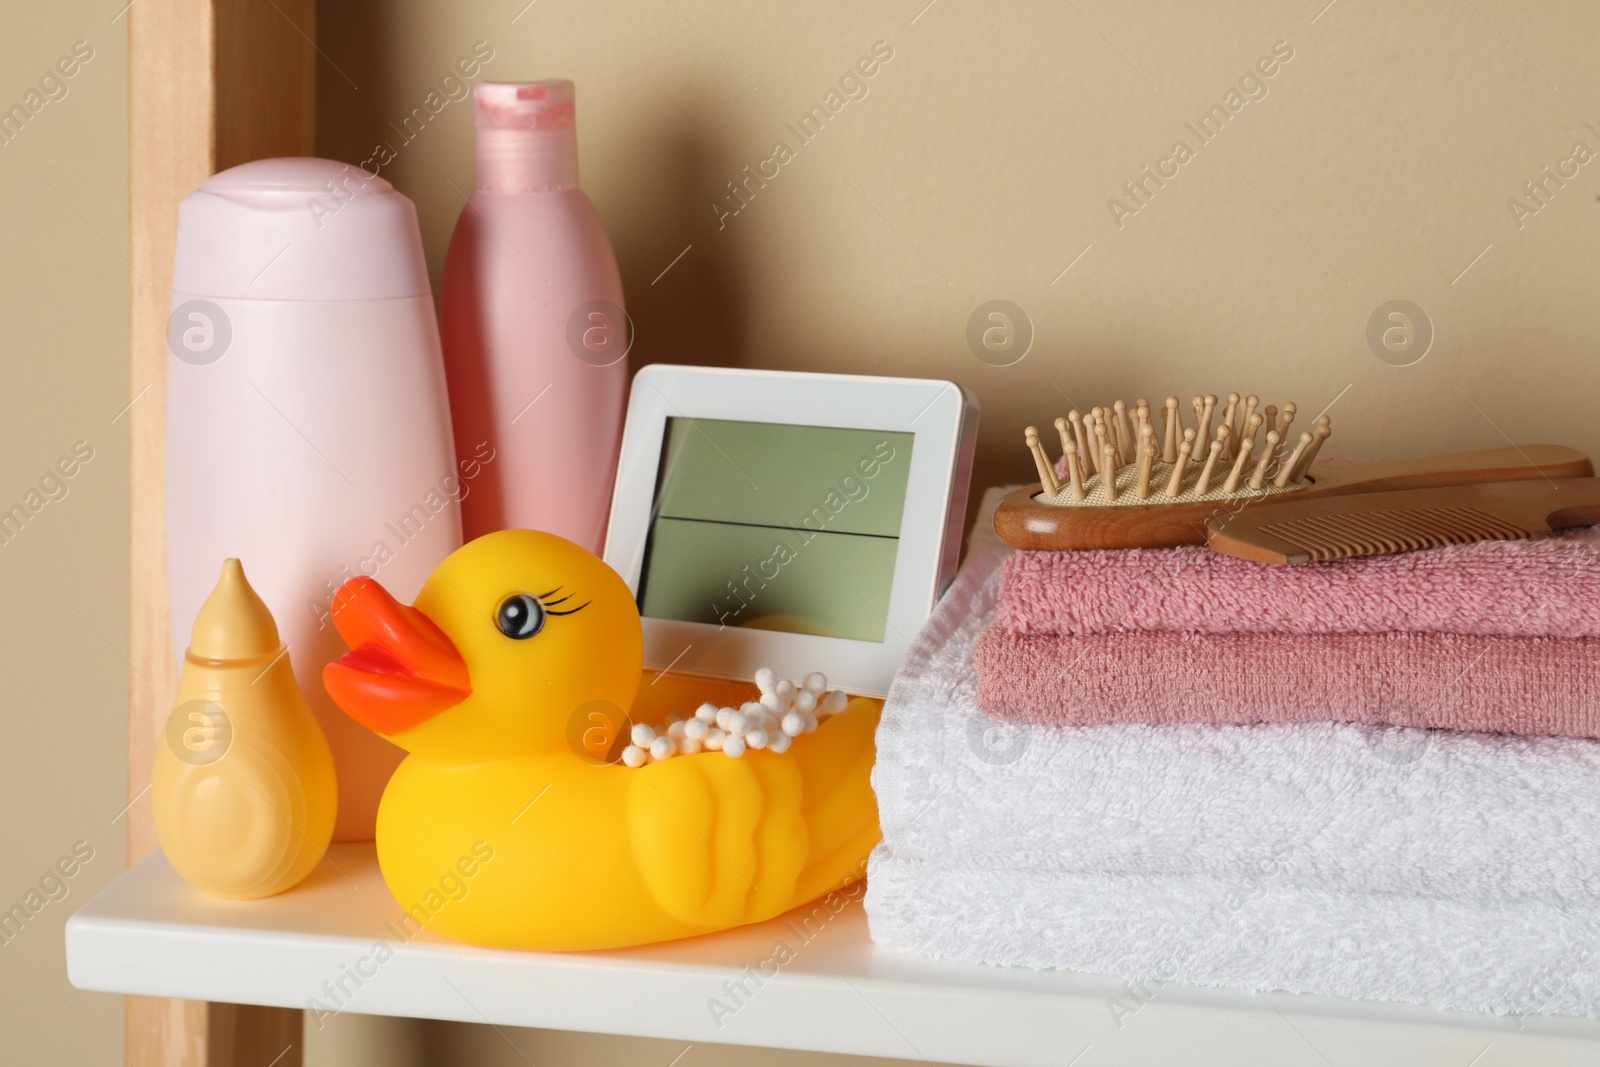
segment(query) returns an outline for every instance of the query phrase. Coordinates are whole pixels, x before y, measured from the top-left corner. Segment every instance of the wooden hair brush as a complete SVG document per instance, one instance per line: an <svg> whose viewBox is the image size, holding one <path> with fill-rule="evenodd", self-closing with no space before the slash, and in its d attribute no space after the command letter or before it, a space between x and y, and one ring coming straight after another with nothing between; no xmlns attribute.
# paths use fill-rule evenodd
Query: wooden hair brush
<svg viewBox="0 0 1600 1067"><path fill-rule="evenodd" d="M1287 564L1394 553L1485 540L1533 539L1548 536L1555 531L1600 523L1600 479L1593 478L1536 479L1373 493L1331 498L1287 501L1207 522L1208 542L1215 551L1257 562Z"/></svg>
<svg viewBox="0 0 1600 1067"><path fill-rule="evenodd" d="M1170 546L1207 543L1207 522L1249 510L1350 494L1536 479L1588 478L1595 473L1587 456L1577 450L1549 444L1449 454L1399 461L1326 465L1311 473L1312 462L1331 433L1331 420L1322 415L1288 447L1297 405L1260 407L1258 397L1229 393L1222 407L1215 395L1192 397L1193 424L1185 425L1178 397L1167 397L1158 421L1147 400L1093 408L1087 416L1076 409L1055 421L1067 472L1060 480L1035 427L1028 427L1024 437L1039 472L1041 484L1009 493L997 508L993 524L999 537L1013 547L1043 550L1072 550Z"/></svg>

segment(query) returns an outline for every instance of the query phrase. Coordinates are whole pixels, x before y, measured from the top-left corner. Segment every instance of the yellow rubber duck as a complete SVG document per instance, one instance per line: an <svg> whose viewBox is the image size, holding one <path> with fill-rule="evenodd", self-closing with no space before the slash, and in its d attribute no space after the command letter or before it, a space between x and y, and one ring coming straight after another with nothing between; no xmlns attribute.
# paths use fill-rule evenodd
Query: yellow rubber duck
<svg viewBox="0 0 1600 1067"><path fill-rule="evenodd" d="M642 635L637 606L624 580L592 553L554 534L513 529L482 536L456 551L433 573L410 608L399 603L371 578L354 578L335 597L332 619L352 651L324 669L324 684L338 707L410 752L385 789L377 819L377 853L386 883L414 921L455 939L482 946L547 950L605 949L677 939L764 920L863 877L866 856L881 835L869 780L880 702L859 698L780 754L760 749L735 759L716 751L677 756L634 769L601 760L629 708L634 722L660 722L669 710L685 713L707 698L705 680L654 676L641 702Z"/></svg>

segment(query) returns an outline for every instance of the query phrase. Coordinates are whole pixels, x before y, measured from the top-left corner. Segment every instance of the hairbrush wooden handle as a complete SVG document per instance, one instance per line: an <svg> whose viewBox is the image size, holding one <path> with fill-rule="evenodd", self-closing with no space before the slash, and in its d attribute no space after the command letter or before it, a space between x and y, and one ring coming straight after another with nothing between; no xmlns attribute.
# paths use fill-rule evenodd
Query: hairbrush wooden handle
<svg viewBox="0 0 1600 1067"><path fill-rule="evenodd" d="M1123 503L1116 506L1056 506L1035 500L1042 488L1036 485L1009 493L998 506L994 519L995 532L1004 542L1018 548L1041 550L1075 550L1173 546L1206 543L1206 522L1245 510L1276 508L1292 502L1356 493L1431 488L1480 483L1593 477L1594 469L1587 455L1575 449L1553 445L1526 445L1510 448L1454 453L1404 460L1364 463L1324 464L1310 470L1307 487L1261 499L1245 495L1233 499L1176 503L1154 496L1149 503Z"/></svg>
<svg viewBox="0 0 1600 1067"><path fill-rule="evenodd" d="M1213 550L1242 559L1271 564L1292 564L1402 552L1479 541L1541 538L1557 530L1600 523L1600 478L1568 478L1497 482L1426 489L1361 493L1270 504L1207 522L1208 542Z"/></svg>

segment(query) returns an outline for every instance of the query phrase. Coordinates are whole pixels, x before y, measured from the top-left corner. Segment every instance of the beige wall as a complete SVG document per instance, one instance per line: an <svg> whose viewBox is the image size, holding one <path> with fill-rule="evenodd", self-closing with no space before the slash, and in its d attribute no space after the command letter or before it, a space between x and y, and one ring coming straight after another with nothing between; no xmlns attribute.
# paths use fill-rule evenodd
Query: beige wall
<svg viewBox="0 0 1600 1067"><path fill-rule="evenodd" d="M1337 453L1377 455L1555 440L1600 451L1591 295L1600 262L1600 158L1519 227L1506 202L1581 140L1600 155L1600 51L1600 11L1584 3L1338 1L1316 18L1322 3L961 3L893 3L825 2L794 6L683 0L591 5L541 0L510 22L525 2L404 4L323 4L322 46L333 63L319 67L319 151L358 163L383 139L398 151L386 174L418 202L435 277L472 171L470 109L451 103L408 145L390 129L433 89L448 66L481 39L496 50L484 78L572 77L578 82L582 178L614 237L638 334L634 359L953 377L983 401L980 481L1028 475L1021 427L1112 398L1236 390L1319 410L1349 385L1334 411ZM1120 229L1107 202L1188 132L1280 40L1294 57ZM1013 367L980 364L964 342L967 319L978 305L998 297L1023 307L1037 331L1032 351ZM1437 335L1426 359L1405 369L1379 362L1364 339L1370 314L1389 299L1410 299L1429 314ZM802 147L787 129L881 39L895 54L814 141ZM782 138L796 156L721 229L712 205Z"/></svg>
<svg viewBox="0 0 1600 1067"><path fill-rule="evenodd" d="M124 24L109 21L120 5L64 0L49 4L7 3L0 16L0 108L43 104L15 137L0 144L0 510L44 502L37 514L0 549L0 670L5 743L0 748L0 911L22 903L78 841L94 855L13 940L0 945L0 1025L6 1062L98 1064L120 1063L122 1000L75 991L66 982L61 933L68 914L120 871L123 864L127 667L127 419L114 420L127 402L126 34ZM81 40L94 55L68 80L39 82ZM41 481L79 440L93 457L69 479Z"/></svg>
<svg viewBox="0 0 1600 1067"><path fill-rule="evenodd" d="M393 129L481 39L495 50L484 77L577 79L584 182L614 236L638 333L635 359L953 377L984 402L979 483L1027 477L1020 427L1114 397L1238 389L1317 411L1337 395L1335 452L1368 456L1552 440L1600 452L1593 287L1600 276L1600 159L1518 221L1507 201L1581 143L1600 154L1599 10L1578 0L1320 4L932 3L778 5L684 0L585 5L562 0L413 4L351 0L322 5L319 151L358 163L383 139L398 150L385 174L418 203L435 276L471 173L469 107L451 103L407 145ZM117 999L69 991L61 964L60 922L121 864L126 625L125 422L111 421L126 401L125 26L108 22L121 4L8 4L0 40L0 103L17 102L77 39L92 41L96 56L0 156L0 315L5 337L0 503L18 502L75 440L90 441L96 456L0 555L8 741L0 755L0 902L18 901L73 841L91 841L97 856L15 944L0 946L4 1033L23 1035L32 1062L114 1063L121 1018ZM523 1062L494 1031L347 1018L313 1038L311 1062L446 1062L456 1054L482 1064ZM1224 129L1119 226L1106 202L1193 134L1186 130L1282 40L1294 52ZM980 363L964 341L969 315L992 298L1019 304L1037 332L1030 354L1006 368ZM1437 334L1427 358L1408 368L1381 363L1364 338L1370 314L1391 298L1420 304ZM669 1043L514 1033L534 1061L666 1063L679 1049ZM880 40L894 53L812 144L786 130ZM781 138L795 154L736 216L717 218L725 182L768 159ZM698 1048L684 1063L734 1062L749 1054Z"/></svg>

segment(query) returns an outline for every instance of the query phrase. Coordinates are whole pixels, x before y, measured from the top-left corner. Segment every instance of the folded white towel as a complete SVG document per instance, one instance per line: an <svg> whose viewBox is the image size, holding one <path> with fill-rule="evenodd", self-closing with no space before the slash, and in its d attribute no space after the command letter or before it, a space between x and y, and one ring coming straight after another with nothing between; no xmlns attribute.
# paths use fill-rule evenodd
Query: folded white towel
<svg viewBox="0 0 1600 1067"><path fill-rule="evenodd" d="M903 951L989 963L1258 990L1315 993L1502 1013L1595 1015L1600 989L1600 943L1593 900L1565 906L1540 902L1457 903L1398 895L1368 896L1286 888L1268 868L1255 882L1222 884L1213 880L1077 875L1010 870L956 870L894 856L881 844L869 864L866 904L873 940Z"/></svg>
<svg viewBox="0 0 1600 1067"><path fill-rule="evenodd" d="M998 963L1119 974L1131 977L1392 999L1476 1010L1600 1014L1600 742L1438 733L1335 724L1050 727L997 724L976 709L972 647L994 610L1003 550L980 522L967 563L904 661L884 709L873 781L885 836L869 873L867 908L875 939L907 950Z"/></svg>

